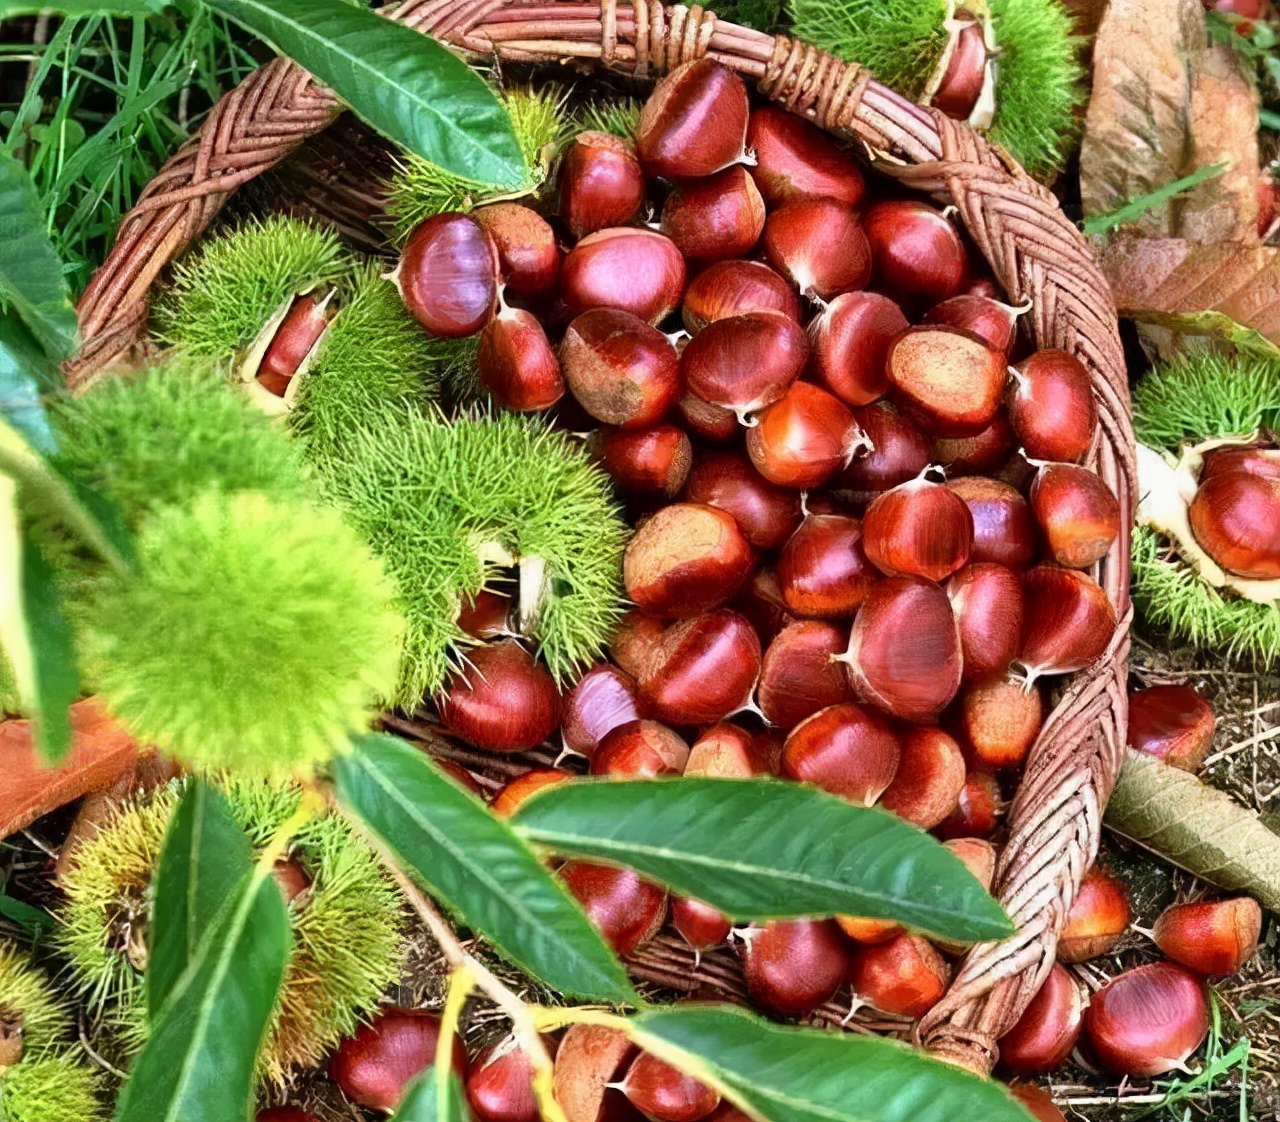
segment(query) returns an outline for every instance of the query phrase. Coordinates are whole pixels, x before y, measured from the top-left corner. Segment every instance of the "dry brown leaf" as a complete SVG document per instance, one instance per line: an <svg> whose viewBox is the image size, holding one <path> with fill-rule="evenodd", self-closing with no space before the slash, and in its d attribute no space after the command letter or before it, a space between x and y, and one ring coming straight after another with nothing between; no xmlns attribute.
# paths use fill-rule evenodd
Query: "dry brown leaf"
<svg viewBox="0 0 1280 1122"><path fill-rule="evenodd" d="M1114 0L1104 17L1094 45L1093 84L1081 154L1081 194L1086 215L1105 214L1208 165L1226 165L1223 174L1149 212L1129 229L1153 237L1179 237L1202 243L1233 241L1257 242L1258 98L1232 50L1209 41L1201 0Z"/></svg>

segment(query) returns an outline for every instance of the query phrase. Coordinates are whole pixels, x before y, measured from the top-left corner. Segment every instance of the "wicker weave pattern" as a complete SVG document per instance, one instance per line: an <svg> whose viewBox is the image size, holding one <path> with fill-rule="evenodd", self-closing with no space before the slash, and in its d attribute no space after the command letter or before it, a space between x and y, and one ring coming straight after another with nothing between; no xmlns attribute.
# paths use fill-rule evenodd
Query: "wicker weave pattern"
<svg viewBox="0 0 1280 1122"><path fill-rule="evenodd" d="M859 69L800 43L728 24L700 8L665 7L656 0L636 0L635 7L612 0L407 0L390 16L469 52L512 62L591 63L646 77L706 54L754 81L766 95L836 134L861 141L878 169L954 208L1012 300L1031 300L1030 329L1039 347L1060 347L1078 355L1093 375L1102 424L1090 460L1120 499L1125 530L1096 573L1122 620L1106 657L1074 678L1036 743L1010 817L1010 837L998 870L997 891L1019 930L1005 942L976 947L963 962L948 996L917 1027L917 1037L936 1053L975 1070L989 1071L997 1057L996 1040L1014 1023L1052 965L1059 929L1100 841L1101 815L1120 766L1126 737L1125 667L1128 645L1128 527L1134 503L1134 461L1125 370L1110 292L1080 233L1061 213L1052 195L966 126L903 99ZM121 228L116 246L79 306L85 347L67 368L72 386L88 383L139 336L146 319L146 291L169 262L204 231L229 193L271 167L335 118L337 101L292 63L278 59L221 101L202 130L162 171ZM694 955L667 942L641 958L638 972L657 977L689 976ZM723 961L701 977L727 995L741 994L741 982Z"/></svg>

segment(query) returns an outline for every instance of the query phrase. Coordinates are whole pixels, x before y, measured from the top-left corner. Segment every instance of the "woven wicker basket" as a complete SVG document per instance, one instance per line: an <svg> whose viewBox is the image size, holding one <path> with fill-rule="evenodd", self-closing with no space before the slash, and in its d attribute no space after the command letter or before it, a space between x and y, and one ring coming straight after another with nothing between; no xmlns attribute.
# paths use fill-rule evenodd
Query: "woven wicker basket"
<svg viewBox="0 0 1280 1122"><path fill-rule="evenodd" d="M1039 347L1073 351L1091 372L1101 420L1089 461L1119 497L1124 530L1095 574L1111 598L1120 624L1104 658L1069 681L1034 747L1008 820L1008 839L999 861L996 892L1016 924L1017 933L1003 942L976 946L965 957L945 998L917 1026L883 1017L871 1020L829 1005L823 1016L860 1030L909 1034L937 1055L984 1073L998 1058L996 1041L1016 1020L1049 972L1064 917L1099 846L1102 812L1122 762L1126 736L1126 669L1129 619L1129 526L1134 503L1134 451L1123 357L1111 295L1083 237L1062 214L1053 196L967 126L915 104L873 81L865 71L800 43L729 24L700 8L611 0L409 0L388 15L465 52L509 62L601 66L644 78L707 54L743 75L765 95L839 136L861 142L874 168L954 209L1012 302L1032 304L1024 323ZM336 97L289 60L278 58L219 101L202 128L163 169L119 228L115 248L88 288L78 309L84 345L66 369L73 389L87 385L139 339L146 319L148 290L172 260L204 231L232 192L270 169L336 120L340 110ZM707 985L733 998L745 992L733 955L694 956L680 940L660 937L630 964L638 976L687 990Z"/></svg>

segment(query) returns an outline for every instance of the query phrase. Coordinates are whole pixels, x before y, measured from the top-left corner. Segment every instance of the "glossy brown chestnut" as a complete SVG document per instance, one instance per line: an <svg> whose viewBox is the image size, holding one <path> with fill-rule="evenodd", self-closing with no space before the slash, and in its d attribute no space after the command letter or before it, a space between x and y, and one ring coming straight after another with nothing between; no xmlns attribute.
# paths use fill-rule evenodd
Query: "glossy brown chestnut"
<svg viewBox="0 0 1280 1122"><path fill-rule="evenodd" d="M849 979L855 994L880 1011L917 1019L933 1007L942 996L950 979L950 970L945 960L934 946L919 936L903 934L885 943L860 946L854 951Z"/></svg>
<svg viewBox="0 0 1280 1122"><path fill-rule="evenodd" d="M1123 883L1101 866L1095 865L1085 876L1069 912L1059 939L1057 954L1062 962L1079 963L1108 954L1129 926L1131 915L1128 893Z"/></svg>
<svg viewBox="0 0 1280 1122"><path fill-rule="evenodd" d="M871 448L859 453L839 474L833 482L840 494L859 506L864 506L881 493L919 476L931 462L930 442L910 420L890 401L880 400L868 406L852 410L855 420L864 433Z"/></svg>
<svg viewBox="0 0 1280 1122"><path fill-rule="evenodd" d="M1158 917L1152 931L1154 941L1164 955L1197 973L1208 976L1224 976L1238 972L1256 952L1261 933L1262 915L1260 907L1254 899L1242 896L1218 901L1203 901L1170 906Z"/></svg>
<svg viewBox="0 0 1280 1122"><path fill-rule="evenodd" d="M790 730L822 709L853 699L845 670L836 657L845 650L847 638L842 629L833 624L816 620L798 620L781 629L770 643L764 655L757 693L759 707L771 725L784 730Z"/></svg>
<svg viewBox="0 0 1280 1122"><path fill-rule="evenodd" d="M865 406L883 396L889 387L886 365L890 344L910 326L899 306L883 295L867 292L844 292L832 300L810 324L815 372L824 385L849 406Z"/></svg>
<svg viewBox="0 0 1280 1122"><path fill-rule="evenodd" d="M972 562L992 562L1014 569L1026 568L1035 559L1036 541L1031 509L1025 498L1013 487L1006 483L981 476L963 476L949 480L946 486L966 502L973 520L974 535L970 558Z"/></svg>
<svg viewBox="0 0 1280 1122"><path fill-rule="evenodd" d="M580 903L593 924L618 955L625 957L656 935L665 921L667 910L667 894L663 888L629 869L573 860L562 865L556 874Z"/></svg>
<svg viewBox="0 0 1280 1122"><path fill-rule="evenodd" d="M745 617L765 645L771 643L781 631L796 620L786 608L773 568L762 567L756 570L748 584L734 600L731 607Z"/></svg>
<svg viewBox="0 0 1280 1122"><path fill-rule="evenodd" d="M1194 688L1185 685L1161 685L1129 692L1128 747L1153 756L1172 766L1195 772L1201 767L1212 745L1216 721L1210 704Z"/></svg>
<svg viewBox="0 0 1280 1122"><path fill-rule="evenodd" d="M963 862L968 870L986 891L990 891L993 885L997 856L995 848L991 843L983 839L962 837L944 841L944 846Z"/></svg>
<svg viewBox="0 0 1280 1122"><path fill-rule="evenodd" d="M809 347L805 331L793 320L777 312L758 312L719 320L710 324L693 337L681 354L680 369L687 390L704 401L734 411L741 419L779 400L804 369L809 357Z"/></svg>
<svg viewBox="0 0 1280 1122"><path fill-rule="evenodd" d="M954 437L934 437L931 461L943 466L951 477L994 472L1008 461L1015 449L1015 437L1004 414L998 414L991 423L972 436Z"/></svg>
<svg viewBox="0 0 1280 1122"><path fill-rule="evenodd" d="M763 245L768 261L789 279L803 295L827 301L841 293L865 287L871 275L871 255L866 236L855 212L843 204L831 199L809 199L788 203L769 214L764 226Z"/></svg>
<svg viewBox="0 0 1280 1122"><path fill-rule="evenodd" d="M998 783L990 772L970 768L966 776L965 785L961 792L956 809L939 828L940 835L947 840L973 839L985 839L995 832L1002 809L1002 803Z"/></svg>
<svg viewBox="0 0 1280 1122"><path fill-rule="evenodd" d="M604 736L615 728L641 718L642 712L638 688L633 677L618 667L600 662L588 670L564 698L562 709L562 735L566 746L576 752L589 757L594 754ZM653 639L661 633L661 624L655 620Z"/></svg>
<svg viewBox="0 0 1280 1122"><path fill-rule="evenodd" d="M591 774L623 778L650 778L662 775L683 773L689 754L689 746L677 733L659 722L641 719L618 726L603 736L597 751L591 757Z"/></svg>
<svg viewBox="0 0 1280 1122"><path fill-rule="evenodd" d="M1092 443L1097 423L1097 409L1088 372L1081 362L1068 352L1050 349L1036 352L1014 368L1006 399L1010 423L1026 454L1033 459L1060 462L1075 462L1083 458Z"/></svg>
<svg viewBox="0 0 1280 1122"><path fill-rule="evenodd" d="M427 219L411 233L402 251L395 275L402 298L411 314L433 335L451 338L469 336L478 332L497 310L499 257L492 239L472 216L447 212Z"/></svg>
<svg viewBox="0 0 1280 1122"><path fill-rule="evenodd" d="M1055 463L1042 465L1038 470L1029 493L1030 508L1042 533L1049 557L1068 568L1086 569L1107 554L1120 529L1120 510L1118 502L1110 487L1093 471L1074 464Z"/></svg>
<svg viewBox="0 0 1280 1122"><path fill-rule="evenodd" d="M729 410L703 401L687 391L678 400L676 408L682 422L691 435L711 442L722 443L736 437L740 431L740 425L736 414Z"/></svg>
<svg viewBox="0 0 1280 1122"><path fill-rule="evenodd" d="M974 760L985 769L1018 768L1024 763L1044 721L1043 699L1037 686L1026 688L1019 682L1001 677L971 685L961 692L958 703L961 728Z"/></svg>
<svg viewBox="0 0 1280 1122"><path fill-rule="evenodd" d="M530 797L540 791L573 779L574 774L557 768L535 768L507 782L496 794L489 806L494 814L503 818L509 818Z"/></svg>
<svg viewBox="0 0 1280 1122"><path fill-rule="evenodd" d="M291 904L311 887L312 881L306 870L297 860L290 858L281 858L276 861L271 872L287 905Z"/></svg>
<svg viewBox="0 0 1280 1122"><path fill-rule="evenodd" d="M555 353L539 320L528 311L517 308L506 308L486 324L481 332L475 363L480 384L499 407L518 412L547 410L557 402L565 393L565 382Z"/></svg>
<svg viewBox="0 0 1280 1122"><path fill-rule="evenodd" d="M772 773L764 745L749 731L727 721L715 724L699 736L690 750L683 774L693 776L728 778L749 778Z"/></svg>
<svg viewBox="0 0 1280 1122"><path fill-rule="evenodd" d="M945 590L929 580L914 576L888 578L874 585L854 621L846 653L840 659L845 662L855 696L903 720L918 724L934 724L959 689L962 669L958 627ZM911 642L902 642L905 635L911 635Z"/></svg>
<svg viewBox="0 0 1280 1122"><path fill-rule="evenodd" d="M685 260L671 240L654 230L628 227L615 227L600 230L583 238L566 255L561 268L561 291L570 310L579 313L596 308L613 308L626 311L653 325L663 319L681 302L686 276Z"/></svg>
<svg viewBox="0 0 1280 1122"><path fill-rule="evenodd" d="M962 569L948 581L946 588L958 626L963 664L962 680L967 683L981 682L1006 673L1019 650L1024 611L1022 586L1017 574L1007 567L989 562L977 562Z"/></svg>
<svg viewBox="0 0 1280 1122"><path fill-rule="evenodd" d="M762 262L743 260L728 260L714 263L701 271L688 283L682 306L682 316L686 329L695 334L717 320L750 313L777 312L799 323L802 317L801 304L795 291L783 277Z"/></svg>
<svg viewBox="0 0 1280 1122"><path fill-rule="evenodd" d="M731 514L704 504L678 503L663 508L639 526L627 546L623 563L623 577L628 596L641 609L666 618L687 618L727 602L740 589L754 566L754 554Z"/></svg>
<svg viewBox="0 0 1280 1122"><path fill-rule="evenodd" d="M963 436L978 433L996 418L1007 373L1005 356L976 336L950 327L923 326L909 329L892 344L886 363L887 376L906 411L924 431L936 436Z"/></svg>
<svg viewBox="0 0 1280 1122"><path fill-rule="evenodd" d="M962 751L956 740L938 727L909 727L900 736L901 753L897 774L880 799L880 806L922 829L931 830L947 819L957 807L966 780L966 767Z"/></svg>
<svg viewBox="0 0 1280 1122"><path fill-rule="evenodd" d="M687 434L682 429L670 424L660 424L651 428L634 430L602 426L589 441L587 446L613 481L616 489L623 495L655 495L673 497L686 483L692 464L692 445Z"/></svg>
<svg viewBox="0 0 1280 1122"><path fill-rule="evenodd" d="M848 975L850 956L849 947L837 924L830 920L773 921L742 932L742 957L748 990L754 1002L769 1012L786 1017L806 1016L833 995Z"/></svg>
<svg viewBox="0 0 1280 1122"><path fill-rule="evenodd" d="M644 199L645 187L643 172L633 146L628 142L609 133L591 130L581 133L567 146L561 161L558 183L558 207L560 215L576 239L603 229L623 226L635 217Z"/></svg>
<svg viewBox="0 0 1280 1122"><path fill-rule="evenodd" d="M973 540L973 519L965 502L942 483L930 479L923 474L878 496L867 506L862 525L863 546L867 557L875 567L888 576L921 576L933 581L942 581L968 564Z"/></svg>
<svg viewBox="0 0 1280 1122"><path fill-rule="evenodd" d="M697 1122L711 1113L719 1104L720 1096L714 1089L682 1072L647 1052L641 1052L631 1064L621 1084L621 1089L633 1106L652 1122Z"/></svg>
<svg viewBox="0 0 1280 1122"><path fill-rule="evenodd" d="M259 364L258 377L273 393L283 396L289 380L295 375L323 333L329 322L329 300L317 293L310 293L296 298L276 331Z"/></svg>
<svg viewBox="0 0 1280 1122"><path fill-rule="evenodd" d="M621 1031L600 1025L574 1024L567 1029L556 1050L553 1074L554 1097L564 1112L568 1122L615 1122L636 1116L615 1083L638 1050Z"/></svg>
<svg viewBox="0 0 1280 1122"><path fill-rule="evenodd" d="M872 806L891 783L898 769L900 754L900 740L886 720L878 714L856 703L848 702L831 706L804 720L793 729L786 740L782 760L784 774L796 780L813 784L856 805Z"/></svg>
<svg viewBox="0 0 1280 1122"><path fill-rule="evenodd" d="M1280 578L1280 480L1247 472L1237 471L1213 475L1200 483L1189 509L1190 525L1197 542L1226 571L1249 579L1268 580Z"/></svg>
<svg viewBox="0 0 1280 1122"><path fill-rule="evenodd" d="M1011 350L1016 339L1016 327L1019 310L994 299L978 295L962 294L944 301L930 309L923 318L923 323L958 328L978 337L1007 356Z"/></svg>
<svg viewBox="0 0 1280 1122"><path fill-rule="evenodd" d="M884 920L847 916L837 916L836 921L845 935L856 943L866 945L875 945L887 942L902 934L904 929L900 925Z"/></svg>
<svg viewBox="0 0 1280 1122"><path fill-rule="evenodd" d="M582 313L570 323L560 347L561 371L574 397L592 417L609 425L632 429L649 427L660 421L676 401L680 393L679 360L673 347L663 334L628 311L602 308Z"/></svg>
<svg viewBox="0 0 1280 1122"><path fill-rule="evenodd" d="M919 201L892 200L878 203L869 208L864 217L864 225L871 250L876 285L893 296L928 306L936 305L962 291L968 264L966 250L953 224L938 210Z"/></svg>
<svg viewBox="0 0 1280 1122"><path fill-rule="evenodd" d="M1126 971L1094 994L1084 1015L1085 1030L1094 1055L1108 1071L1122 1075L1154 1077L1178 1068L1198 1049L1208 1033L1209 1019L1203 982L1181 966L1164 961Z"/></svg>
<svg viewBox="0 0 1280 1122"><path fill-rule="evenodd" d="M671 917L673 926L689 945L698 951L711 949L723 943L730 933L731 923L720 911L698 900L682 897L671 897Z"/></svg>
<svg viewBox="0 0 1280 1122"><path fill-rule="evenodd" d="M730 514L749 543L759 549L775 549L789 538L801 521L800 501L796 493L776 486L764 479L744 456L735 452L712 453L701 459L691 470L682 497L685 502L709 505Z"/></svg>
<svg viewBox="0 0 1280 1122"><path fill-rule="evenodd" d="M763 106L751 113L746 145L757 157L752 174L766 203L773 207L803 199L831 198L850 207L856 206L865 193L865 180L855 160L817 128L794 113L770 106Z"/></svg>
<svg viewBox="0 0 1280 1122"><path fill-rule="evenodd" d="M664 203L661 216L660 230L674 242L685 257L693 261L714 261L742 256L750 252L759 240L765 224L765 206L754 180L744 167L736 164L704 179L686 180L676 185Z"/></svg>
<svg viewBox="0 0 1280 1122"><path fill-rule="evenodd" d="M371 1022L360 1026L353 1035L343 1041L329 1059L329 1075L348 1099L359 1105L390 1113L396 1109L409 1083L434 1062L440 1027L440 1017L423 1010L392 1007L381 1008ZM455 1036L452 1063L456 1072L465 1078L467 1068L465 1053L460 1039Z"/></svg>
<svg viewBox="0 0 1280 1122"><path fill-rule="evenodd" d="M706 57L680 65L658 83L643 107L637 130L637 146L640 159L648 175L671 179L706 177L740 160L744 152L749 116L748 94L742 79L723 65Z"/></svg>
<svg viewBox="0 0 1280 1122"><path fill-rule="evenodd" d="M1115 612L1105 592L1091 577L1081 572L1050 565L1039 565L1023 573L1024 617L1018 660L1027 670L1029 680L1046 673L1068 673L1085 668L1105 652L1115 631Z"/></svg>
<svg viewBox="0 0 1280 1122"><path fill-rule="evenodd" d="M719 609L670 625L658 640L646 667L639 674L640 693L657 718L674 725L705 725L715 723L742 707L749 699L760 670L761 654L759 639L743 616L727 609Z"/></svg>
<svg viewBox="0 0 1280 1122"><path fill-rule="evenodd" d="M610 654L616 664L634 680L650 660L666 627L666 623L657 617L638 611L632 611L624 615L610 639Z"/></svg>
<svg viewBox="0 0 1280 1122"><path fill-rule="evenodd" d="M534 747L548 738L560 723L560 696L553 677L520 643L509 639L473 647L467 653L467 667L453 673L438 709L441 720L450 730L473 746L506 753Z"/></svg>
<svg viewBox="0 0 1280 1122"><path fill-rule="evenodd" d="M1201 483L1214 476L1242 472L1266 478L1280 480L1280 448L1250 445L1246 446L1225 445L1204 452L1199 476Z"/></svg>
<svg viewBox="0 0 1280 1122"><path fill-rule="evenodd" d="M967 121L978 102L984 84L987 56L987 49L982 26L976 21L971 20L956 33L954 47L945 72L930 102L932 106L955 120Z"/></svg>
<svg viewBox="0 0 1280 1122"><path fill-rule="evenodd" d="M483 589L473 596L464 597L458 613L457 622L462 631L476 639L489 640L510 634L510 616L512 605L510 597L499 592Z"/></svg>
<svg viewBox="0 0 1280 1122"><path fill-rule="evenodd" d="M480 1122L538 1122L539 1112L532 1084L534 1071L532 1063L513 1037L508 1037L482 1050L468 1073L465 1085L465 1092L472 1116Z"/></svg>
<svg viewBox="0 0 1280 1122"><path fill-rule="evenodd" d="M847 407L827 391L806 382L796 382L779 401L760 412L755 426L748 429L746 441L748 453L757 470L769 481L783 487L799 490L810 490L819 487L850 461L866 440Z"/></svg>
<svg viewBox="0 0 1280 1122"><path fill-rule="evenodd" d="M1080 988L1066 969L1055 962L1047 977L1015 1026L999 1040L1000 1061L1006 1069L1020 1076L1053 1072L1066 1061L1074 1048L1082 1030L1084 1003Z"/></svg>
<svg viewBox="0 0 1280 1122"><path fill-rule="evenodd" d="M491 237L497 249L500 275L508 292L520 298L533 298L551 290L558 279L560 266L560 253L553 230L544 218L531 208L515 202L501 202L478 208L472 216Z"/></svg>
<svg viewBox="0 0 1280 1122"><path fill-rule="evenodd" d="M842 515L811 515L804 519L782 548L776 566L776 574L784 602L791 613L804 618L836 620L852 618L878 577L863 550L861 523L857 519Z"/></svg>

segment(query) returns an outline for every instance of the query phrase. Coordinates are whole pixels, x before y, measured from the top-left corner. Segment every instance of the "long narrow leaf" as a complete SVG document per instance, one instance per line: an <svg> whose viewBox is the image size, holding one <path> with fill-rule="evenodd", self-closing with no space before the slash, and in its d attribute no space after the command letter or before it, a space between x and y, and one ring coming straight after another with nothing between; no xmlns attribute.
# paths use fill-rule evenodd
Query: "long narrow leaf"
<svg viewBox="0 0 1280 1122"><path fill-rule="evenodd" d="M587 781L549 788L522 805L512 821L517 833L562 855L590 857L632 867L687 895L702 899L737 919L752 920L813 915L847 914L891 920L956 942L1001 938L1013 930L1007 916L957 858L932 837L886 812L858 808L817 789L779 781L684 778L679 780Z"/></svg>
<svg viewBox="0 0 1280 1122"><path fill-rule="evenodd" d="M302 65L346 101L359 116L392 140L447 170L487 184L514 188L523 180L524 162L507 113L481 78L440 43L345 0L205 0L211 8L236 21Z"/></svg>
<svg viewBox="0 0 1280 1122"><path fill-rule="evenodd" d="M37 452L47 456L56 451L56 442L40 394L57 389L60 379L57 366L47 355L25 325L13 311L0 315L0 416L7 420Z"/></svg>
<svg viewBox="0 0 1280 1122"><path fill-rule="evenodd" d="M34 683L32 710L36 745L47 763L58 763L66 756L71 744L70 706L82 695L72 629L62 609L61 599L52 570L29 537L23 536L21 565L22 609L30 645Z"/></svg>
<svg viewBox="0 0 1280 1122"><path fill-rule="evenodd" d="M585 999L621 1002L637 1000L622 967L565 887L551 876L530 847L480 803L435 769L423 752L389 735L355 737L352 752L335 761L334 772L339 798L426 887L461 920L494 943L509 959L561 992Z"/></svg>

